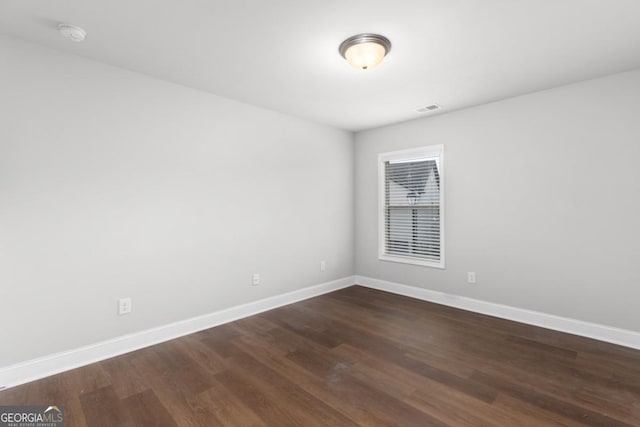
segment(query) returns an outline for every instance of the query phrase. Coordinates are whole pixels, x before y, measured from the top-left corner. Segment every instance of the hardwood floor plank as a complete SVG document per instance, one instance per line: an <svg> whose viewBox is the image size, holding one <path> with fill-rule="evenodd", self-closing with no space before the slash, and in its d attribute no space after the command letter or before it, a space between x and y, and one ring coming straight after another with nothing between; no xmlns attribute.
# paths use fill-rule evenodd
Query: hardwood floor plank
<svg viewBox="0 0 640 427"><path fill-rule="evenodd" d="M417 390L405 399L406 402L424 412L441 419L449 426L473 427L477 426L494 427L517 425L522 426L526 425L525 420L502 414L498 416L493 411L491 405L468 396L453 389L447 388L436 383Z"/></svg>
<svg viewBox="0 0 640 427"><path fill-rule="evenodd" d="M385 413L389 415L401 425L412 425L421 419L426 425L445 425L438 420L420 412L410 407L400 400L396 399L388 392L368 384L351 374L352 368L349 364L325 354L314 353L302 350L297 350L286 357L324 380L329 389L340 397L352 401L358 399L371 408L385 407Z"/></svg>
<svg viewBox="0 0 640 427"><path fill-rule="evenodd" d="M421 350L414 349L405 353L407 358L429 364L434 367L460 377L467 378L475 371L474 365L470 362L466 360L456 359L455 355L451 353L445 353L434 351L434 347Z"/></svg>
<svg viewBox="0 0 640 427"><path fill-rule="evenodd" d="M131 362L131 354L120 356L105 360L101 364L104 370L110 378L110 382L119 398L125 398L132 395L137 394L146 390L150 387L149 382L142 376ZM83 372L83 369L79 369L78 372Z"/></svg>
<svg viewBox="0 0 640 427"><path fill-rule="evenodd" d="M502 392L524 402L543 409L591 426L614 427L628 427L629 424L619 421L610 417L558 399L528 388L526 386L495 378L479 372L475 372L472 376L476 380L500 390Z"/></svg>
<svg viewBox="0 0 640 427"><path fill-rule="evenodd" d="M588 425L566 417L554 412L544 410L540 408L504 394L500 394L493 405L496 409L501 410L514 416L519 419L524 419L528 420L532 427L537 427L540 425L573 427L583 427Z"/></svg>
<svg viewBox="0 0 640 427"><path fill-rule="evenodd" d="M377 426L394 425L394 420L387 416L381 411L356 404L345 398L334 393L327 385L326 379L317 376L285 357L279 356L275 356L265 353L255 353L252 355L282 375L295 378L298 385L309 393L323 401L360 425L373 426ZM244 345L241 341L237 345Z"/></svg>
<svg viewBox="0 0 640 427"><path fill-rule="evenodd" d="M216 349L217 353L224 358L230 356L225 352L231 340L242 335L242 333L231 324L218 325L218 327L205 330L194 334L194 337L204 343L210 348Z"/></svg>
<svg viewBox="0 0 640 427"><path fill-rule="evenodd" d="M575 359L577 358L577 351L567 349L537 341L511 335L507 337L507 341L519 344L525 347L530 347L564 357Z"/></svg>
<svg viewBox="0 0 640 427"><path fill-rule="evenodd" d="M268 427L249 406L220 383L216 381L215 386L199 394L199 396L204 405L208 408L225 427Z"/></svg>
<svg viewBox="0 0 640 427"><path fill-rule="evenodd" d="M80 399L77 397L73 399L64 403L64 407L65 425L69 426L78 427L87 427L87 423L82 406Z"/></svg>
<svg viewBox="0 0 640 427"><path fill-rule="evenodd" d="M92 427L133 427L134 425L131 420L127 418L124 408L121 403L112 387L108 386L79 396L83 412L88 425Z"/></svg>
<svg viewBox="0 0 640 427"><path fill-rule="evenodd" d="M180 342L171 341L157 348L156 352L164 364L167 381L177 387L182 389L189 393L196 394L211 387L212 383L208 371L188 355L188 352L183 350L184 346L180 345Z"/></svg>
<svg viewBox="0 0 640 427"><path fill-rule="evenodd" d="M232 369L216 375L216 380L222 384L241 401L246 403L267 425L276 425L287 426L304 425L304 416L296 411L290 411L277 397L275 398L254 383L257 382L240 371L241 370Z"/></svg>
<svg viewBox="0 0 640 427"><path fill-rule="evenodd" d="M157 345L143 350L144 357L137 357L132 359L132 363L136 368L146 379L159 400L179 426L198 427L218 426L222 425L193 392L194 388L185 386L180 382L175 383L172 379L175 374L165 365L165 361L156 353ZM208 376L209 384L213 384L212 378Z"/></svg>
<svg viewBox="0 0 640 427"><path fill-rule="evenodd" d="M319 345L329 348L335 347L342 342L336 338L334 334L327 332L327 328L315 328L308 324L308 317L303 314L296 311L283 308L283 310L273 311L265 313L261 316L270 320L277 325L283 328L299 335L305 339L313 342Z"/></svg>
<svg viewBox="0 0 640 427"><path fill-rule="evenodd" d="M401 400L395 398L390 394L382 391L378 388L371 386L347 372L341 373L338 371L331 379L329 386L331 390L341 398L353 405L360 405L372 412L382 419L387 419L383 425L388 425L409 426L413 425L430 426L447 426L444 422L427 412L423 412Z"/></svg>
<svg viewBox="0 0 640 427"><path fill-rule="evenodd" d="M539 366L527 366L515 367L510 364L494 364L486 363L477 370L498 379L524 384L529 388L592 411L606 413L612 417L633 424L635 420L640 420L640 405L639 394L629 393L622 388L610 387L604 387L598 382L585 381L578 377L569 377L551 367L546 371L541 371Z"/></svg>
<svg viewBox="0 0 640 427"><path fill-rule="evenodd" d="M137 426L154 427L177 427L177 424L152 390L147 390L140 393L132 395L122 400L122 405L126 410L133 425Z"/></svg>
<svg viewBox="0 0 640 427"><path fill-rule="evenodd" d="M404 400L408 396L415 392L418 383L423 383L424 379L420 376L403 368L383 361L376 358L366 358L358 361L351 366L350 374L371 386L391 395L400 400Z"/></svg>
<svg viewBox="0 0 640 427"><path fill-rule="evenodd" d="M304 412L309 418L306 423L312 422L317 425L334 425L355 426L356 424L324 402L306 391L296 384L295 377L285 377L258 361L248 353L241 350L242 354L233 355L233 362L236 368L249 375L257 381L253 384L264 391L268 391L270 396L278 396L281 403L285 403L290 410Z"/></svg>
<svg viewBox="0 0 640 427"><path fill-rule="evenodd" d="M176 342L178 348L188 357L209 373L214 375L227 369L228 366L224 359L213 352L203 343L192 335L190 335L180 339L180 341Z"/></svg>

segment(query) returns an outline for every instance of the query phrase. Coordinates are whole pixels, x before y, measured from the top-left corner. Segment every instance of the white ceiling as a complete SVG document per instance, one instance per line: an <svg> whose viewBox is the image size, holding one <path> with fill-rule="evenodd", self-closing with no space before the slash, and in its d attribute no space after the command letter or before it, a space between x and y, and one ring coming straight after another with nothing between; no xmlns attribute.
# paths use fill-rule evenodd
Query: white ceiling
<svg viewBox="0 0 640 427"><path fill-rule="evenodd" d="M349 130L355 131L424 116L414 110L436 102L449 111L599 76L640 67L640 0L323 0L1 0L0 5L0 32L198 89ZM365 73L350 68L338 54L338 45L346 38L359 32L375 32L389 37L394 47L380 67ZM81 26L89 33L85 42L80 44L64 40L55 29L60 22Z"/></svg>

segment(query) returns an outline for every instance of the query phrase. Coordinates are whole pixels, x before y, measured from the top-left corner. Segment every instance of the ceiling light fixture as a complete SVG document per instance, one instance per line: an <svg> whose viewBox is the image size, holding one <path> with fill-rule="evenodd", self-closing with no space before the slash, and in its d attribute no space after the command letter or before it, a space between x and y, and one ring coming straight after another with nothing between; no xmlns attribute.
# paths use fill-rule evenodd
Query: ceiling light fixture
<svg viewBox="0 0 640 427"><path fill-rule="evenodd" d="M58 24L58 30L62 35L64 37L69 40L76 42L83 42L86 36L86 31L79 27L73 25L67 24Z"/></svg>
<svg viewBox="0 0 640 427"><path fill-rule="evenodd" d="M351 66L360 70L367 70L373 68L379 64L391 49L391 42L385 37L380 35L368 33L364 33L350 37L341 43L339 50L340 53Z"/></svg>

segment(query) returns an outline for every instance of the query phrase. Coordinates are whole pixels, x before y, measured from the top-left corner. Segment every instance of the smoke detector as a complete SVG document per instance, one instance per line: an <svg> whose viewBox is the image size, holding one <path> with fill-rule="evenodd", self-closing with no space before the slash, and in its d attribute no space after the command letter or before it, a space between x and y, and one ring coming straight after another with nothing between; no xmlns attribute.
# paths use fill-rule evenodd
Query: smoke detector
<svg viewBox="0 0 640 427"><path fill-rule="evenodd" d="M436 104L432 104L418 109L416 111L420 113L431 112L438 110L442 108L440 105Z"/></svg>
<svg viewBox="0 0 640 427"><path fill-rule="evenodd" d="M58 30L62 36L69 40L76 42L81 42L85 39L86 35L86 31L79 27L73 25L67 24L58 24Z"/></svg>

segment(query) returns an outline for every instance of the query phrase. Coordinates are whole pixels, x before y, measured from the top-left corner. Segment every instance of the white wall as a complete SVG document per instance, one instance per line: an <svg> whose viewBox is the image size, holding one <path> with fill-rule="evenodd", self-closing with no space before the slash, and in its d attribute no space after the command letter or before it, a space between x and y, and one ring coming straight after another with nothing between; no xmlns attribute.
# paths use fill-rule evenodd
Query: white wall
<svg viewBox="0 0 640 427"><path fill-rule="evenodd" d="M640 70L528 95L456 112L359 133L356 138L356 272L360 275L632 330L640 331L640 144ZM422 146L431 144L445 144L446 269L442 270L381 261L377 257L377 153ZM476 271L478 284L466 284L466 271Z"/></svg>
<svg viewBox="0 0 640 427"><path fill-rule="evenodd" d="M0 37L0 341L0 367L346 276L353 275L353 136L349 133L210 95L10 38ZM117 298L133 297L133 314L116 316ZM263 284L251 288L251 273L260 272ZM319 272L319 260L327 260L327 272Z"/></svg>

